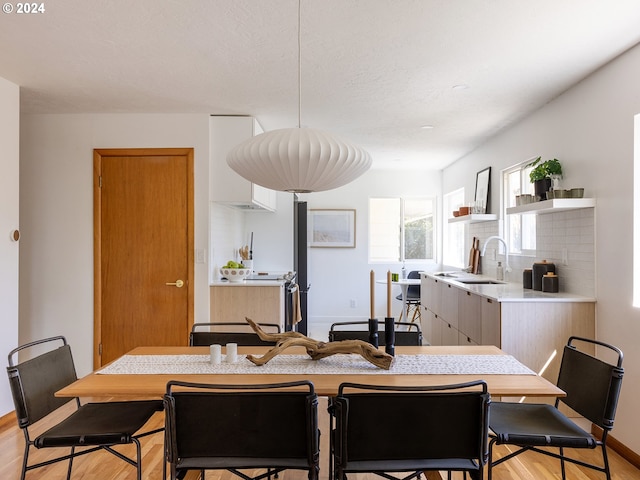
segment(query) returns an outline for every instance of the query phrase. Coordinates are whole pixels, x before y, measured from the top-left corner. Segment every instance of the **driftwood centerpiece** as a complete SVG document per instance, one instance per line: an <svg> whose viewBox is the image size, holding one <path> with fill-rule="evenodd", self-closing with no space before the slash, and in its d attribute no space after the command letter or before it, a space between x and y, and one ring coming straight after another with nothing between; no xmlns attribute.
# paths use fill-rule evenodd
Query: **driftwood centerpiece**
<svg viewBox="0 0 640 480"><path fill-rule="evenodd" d="M369 343L361 340L346 340L331 342L321 342L308 337L298 332L288 332L272 334L265 332L251 319L246 318L247 322L260 338L265 341L276 342L276 345L261 357L257 357L253 355L247 355L247 359L256 365L262 366L289 347L298 346L305 347L307 353L314 361L337 354L358 354L377 367L388 370L393 359L391 355L379 350Z"/></svg>

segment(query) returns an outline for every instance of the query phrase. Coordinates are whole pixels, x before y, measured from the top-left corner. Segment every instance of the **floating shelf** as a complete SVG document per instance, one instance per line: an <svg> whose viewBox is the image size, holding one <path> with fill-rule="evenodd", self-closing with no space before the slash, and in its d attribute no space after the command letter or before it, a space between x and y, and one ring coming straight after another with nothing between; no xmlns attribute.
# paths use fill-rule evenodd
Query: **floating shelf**
<svg viewBox="0 0 640 480"><path fill-rule="evenodd" d="M562 212L563 211L595 207L596 202L594 198L560 198L531 203L519 206L507 208L506 212L508 215L515 214L541 214Z"/></svg>
<svg viewBox="0 0 640 480"><path fill-rule="evenodd" d="M448 219L448 223L456 223L460 222L469 223L477 223L497 220L497 214L470 214L462 216L450 218Z"/></svg>

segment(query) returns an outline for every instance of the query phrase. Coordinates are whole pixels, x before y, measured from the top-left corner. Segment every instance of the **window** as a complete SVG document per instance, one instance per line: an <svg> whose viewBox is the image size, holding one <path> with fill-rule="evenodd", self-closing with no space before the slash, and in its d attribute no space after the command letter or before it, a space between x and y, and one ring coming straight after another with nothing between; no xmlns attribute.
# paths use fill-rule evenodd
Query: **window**
<svg viewBox="0 0 640 480"><path fill-rule="evenodd" d="M447 223L444 228L443 249L443 264L449 266L462 268L466 268L467 259L465 259L464 251L465 229L463 223ZM443 209L445 218L450 216L452 212L465 204L464 199L464 188L462 188L447 194L443 196Z"/></svg>
<svg viewBox="0 0 640 480"><path fill-rule="evenodd" d="M369 202L369 260L373 262L395 262L419 260L433 260L435 256L434 239L434 221L435 201L430 198L416 198L412 199L396 198L371 198Z"/></svg>
<svg viewBox="0 0 640 480"><path fill-rule="evenodd" d="M529 175L531 168L527 166L532 162L528 161L502 171L503 188L504 224L506 237L509 247L511 253L529 255L535 255L536 243L536 215L506 215L506 208L512 207L516 205L515 201L516 195L529 193L534 194L533 184L530 182Z"/></svg>

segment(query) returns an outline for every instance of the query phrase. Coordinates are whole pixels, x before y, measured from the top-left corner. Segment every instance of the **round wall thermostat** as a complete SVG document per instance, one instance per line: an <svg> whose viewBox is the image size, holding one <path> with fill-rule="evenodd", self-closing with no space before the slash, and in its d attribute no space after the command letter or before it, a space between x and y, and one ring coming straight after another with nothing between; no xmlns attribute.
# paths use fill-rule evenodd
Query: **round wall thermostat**
<svg viewBox="0 0 640 480"><path fill-rule="evenodd" d="M18 241L20 237L20 233L18 229L12 231L11 236L12 240L17 242Z"/></svg>

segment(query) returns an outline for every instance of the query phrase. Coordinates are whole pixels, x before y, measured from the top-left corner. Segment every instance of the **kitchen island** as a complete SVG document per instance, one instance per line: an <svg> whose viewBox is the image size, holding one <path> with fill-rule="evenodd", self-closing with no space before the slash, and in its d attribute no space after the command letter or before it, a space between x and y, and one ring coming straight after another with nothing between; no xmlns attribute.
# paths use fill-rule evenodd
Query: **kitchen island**
<svg viewBox="0 0 640 480"><path fill-rule="evenodd" d="M246 323L245 317L249 317L257 323L267 323L278 324L283 332L285 328L285 287L286 281L282 279L271 279L267 280L246 280L239 282L230 282L226 280L213 281L210 285L210 317L209 322L213 323L228 322ZM238 331L238 328L221 326L218 331ZM252 331L248 324L245 331Z"/></svg>
<svg viewBox="0 0 640 480"><path fill-rule="evenodd" d="M493 282L489 277L458 272L455 277L442 274L421 272L421 291L422 325L425 339L433 345L494 345L511 355L552 382L556 381L564 346L571 335L595 339L595 298L566 293L550 293L526 289L520 283L463 283L468 282Z"/></svg>

